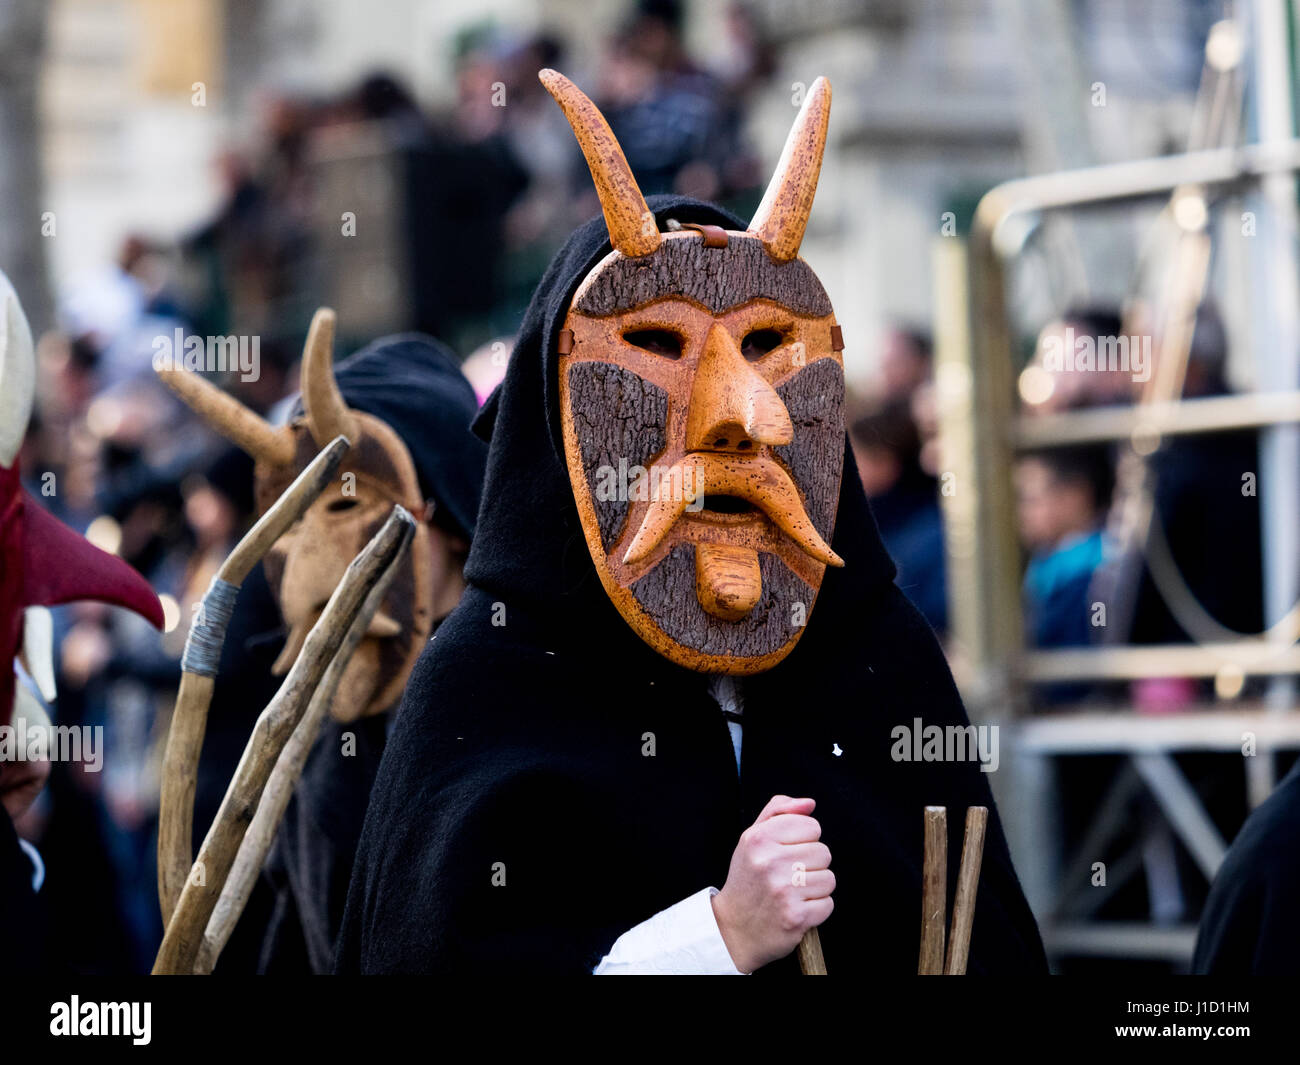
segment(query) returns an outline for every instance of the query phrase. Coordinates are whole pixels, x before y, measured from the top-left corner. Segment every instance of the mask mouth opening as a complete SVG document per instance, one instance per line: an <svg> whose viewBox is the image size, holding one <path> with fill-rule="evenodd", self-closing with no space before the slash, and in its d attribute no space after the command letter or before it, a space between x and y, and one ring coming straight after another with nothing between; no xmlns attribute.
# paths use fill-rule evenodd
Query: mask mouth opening
<svg viewBox="0 0 1300 1065"><path fill-rule="evenodd" d="M705 494L700 513L728 517L747 516L758 512L758 508L748 500L736 496L725 494Z"/></svg>

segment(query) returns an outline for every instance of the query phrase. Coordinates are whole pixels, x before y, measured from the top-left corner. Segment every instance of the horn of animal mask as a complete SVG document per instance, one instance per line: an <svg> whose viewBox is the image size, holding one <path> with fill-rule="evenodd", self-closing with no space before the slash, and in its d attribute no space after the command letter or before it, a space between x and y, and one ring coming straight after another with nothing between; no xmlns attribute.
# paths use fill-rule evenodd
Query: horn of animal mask
<svg viewBox="0 0 1300 1065"><path fill-rule="evenodd" d="M33 406L35 383L35 362L33 341L29 326L14 289L6 276L0 271L0 467L12 466L24 439Z"/></svg>
<svg viewBox="0 0 1300 1065"><path fill-rule="evenodd" d="M243 450L255 460L276 466L289 465L295 458L295 445L292 433L287 427L276 428L236 399L196 373L177 367L158 367L156 371L161 379L188 406L217 432Z"/></svg>
<svg viewBox="0 0 1300 1065"><path fill-rule="evenodd" d="M789 134L781 157L765 194L748 227L748 231L759 238L773 259L783 263L797 257L812 208L821 168L827 134L831 99L830 83L823 77L818 77L811 88Z"/></svg>
<svg viewBox="0 0 1300 1065"><path fill-rule="evenodd" d="M322 446L340 434L354 441L358 438L356 421L349 410L334 377L332 358L336 318L333 309L321 307L314 315L304 350L302 369L302 399L309 429L318 446Z"/></svg>
<svg viewBox="0 0 1300 1065"><path fill-rule="evenodd" d="M607 122L591 100L566 77L551 68L539 71L539 80L560 106L573 130L589 167L602 208L613 247L627 257L641 257L654 252L659 246L661 238L656 222L641 193L624 154Z"/></svg>

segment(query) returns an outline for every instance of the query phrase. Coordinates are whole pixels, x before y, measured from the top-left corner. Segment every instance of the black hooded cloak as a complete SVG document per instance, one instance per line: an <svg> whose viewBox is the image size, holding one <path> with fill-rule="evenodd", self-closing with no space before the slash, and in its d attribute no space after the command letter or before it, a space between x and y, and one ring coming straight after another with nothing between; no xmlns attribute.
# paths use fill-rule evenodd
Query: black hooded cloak
<svg viewBox="0 0 1300 1065"><path fill-rule="evenodd" d="M828 571L805 635L780 666L744 682L743 752L739 776L729 731L703 677L662 658L636 636L606 596L587 552L565 466L560 431L555 337L576 286L611 247L602 219L578 229L553 260L530 305L505 379L474 426L490 443L484 498L467 567L468 591L419 660L407 689L370 798L339 943L337 971L491 974L589 973L623 931L707 886L722 887L737 840L773 794L813 797L836 877L835 911L820 931L828 968L915 972L918 957L923 805L946 804L959 825L969 804L993 805L987 780L974 764L892 762L890 730L896 725L968 723L936 639L897 588L848 450L833 546L847 566ZM971 945L971 972L1046 972L1042 946L992 811ZM738 219L699 201L655 196L648 202L663 230L668 218L744 229ZM798 972L793 955L762 970Z"/></svg>
<svg viewBox="0 0 1300 1065"><path fill-rule="evenodd" d="M346 724L327 718L282 820L265 872L276 891L259 966L264 972L330 971L366 803L385 744L390 714L379 714ZM385 421L401 438L410 452L423 495L435 502L434 523L467 541L472 537L486 457L486 446L468 430L477 410L476 396L449 349L428 337L412 334L380 339L338 364L334 375L347 405ZM346 735L351 733L349 755L342 754Z"/></svg>
<svg viewBox="0 0 1300 1065"><path fill-rule="evenodd" d="M46 934L47 918L44 901L33 888L33 865L20 846L18 834L7 810L0 806L0 940L9 958L22 960L30 975L45 974L51 968Z"/></svg>
<svg viewBox="0 0 1300 1065"><path fill-rule="evenodd" d="M1295 976L1300 947L1300 824L1300 761L1298 761L1272 794L1248 817L1216 875L1203 912L1193 962L1193 972L1205 975L1236 976L1250 975Z"/></svg>

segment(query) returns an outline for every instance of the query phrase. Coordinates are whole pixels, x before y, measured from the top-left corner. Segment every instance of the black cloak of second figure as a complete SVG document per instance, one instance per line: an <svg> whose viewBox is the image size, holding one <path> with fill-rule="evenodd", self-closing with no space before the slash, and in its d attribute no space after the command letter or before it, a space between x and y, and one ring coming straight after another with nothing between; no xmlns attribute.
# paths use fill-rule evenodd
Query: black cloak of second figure
<svg viewBox="0 0 1300 1065"><path fill-rule="evenodd" d="M1300 759L1268 798L1248 817L1216 875L1202 915L1192 969L1198 975L1231 976L1294 976L1300 967L1300 911L1296 910L1300 891Z"/></svg>
<svg viewBox="0 0 1300 1065"><path fill-rule="evenodd" d="M337 971L500 975L590 972L625 930L707 886L722 887L740 834L774 794L813 797L837 882L834 913L820 928L828 971L870 964L878 974L917 971L923 806L942 803L959 824L969 804L993 805L987 779L975 763L894 762L891 729L900 724L967 725L967 719L934 635L899 590L848 453L833 546L847 566L829 571L801 642L779 666L744 681L743 754L739 776L727 724L707 689L707 678L661 658L631 631L602 589L583 539L559 435L556 335L577 285L610 249L605 223L600 218L577 230L551 264L529 308L505 381L475 425L490 443L484 498L466 571L470 588L416 665L380 767L363 830L340 938ZM1043 950L994 810L990 818L971 946L971 973L1045 973ZM663 230L667 218L744 229L737 219L697 201L655 196L648 202ZM759 970L799 972L793 955Z"/></svg>

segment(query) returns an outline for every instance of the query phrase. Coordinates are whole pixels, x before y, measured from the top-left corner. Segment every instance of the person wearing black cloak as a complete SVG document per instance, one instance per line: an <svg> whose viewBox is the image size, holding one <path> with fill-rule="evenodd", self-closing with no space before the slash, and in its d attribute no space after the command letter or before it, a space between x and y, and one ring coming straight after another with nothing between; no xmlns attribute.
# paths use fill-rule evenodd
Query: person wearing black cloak
<svg viewBox="0 0 1300 1065"><path fill-rule="evenodd" d="M333 718L325 724L283 818L264 872L276 889L275 906L264 942L260 970L269 973L330 971L363 816L397 702L395 698L386 710L350 722ZM433 630L457 602L463 583L460 570L472 538L486 451L468 429L478 407L474 392L448 349L427 337L411 335L378 341L340 363L334 371L339 390L349 409L369 413L393 429L411 454L424 500L432 501L431 534L448 565L434 567Z"/></svg>
<svg viewBox="0 0 1300 1065"><path fill-rule="evenodd" d="M1246 820L1217 872L1202 914L1192 967L1196 974L1227 976L1294 976L1300 966L1300 915L1296 901L1300 896L1300 759L1271 794Z"/></svg>
<svg viewBox="0 0 1300 1065"><path fill-rule="evenodd" d="M18 834L18 821L30 809L50 778L52 761L69 759L50 720L50 705L56 697L53 622L48 607L80 600L94 600L132 610L161 632L164 626L163 606L147 580L123 560L101 550L50 514L23 485L20 456L33 413L37 380L35 347L28 322L8 277L0 271L0 954L15 977L50 973L57 969L49 950L54 920L68 917L49 910L44 861L37 849Z"/></svg>
<svg viewBox="0 0 1300 1065"><path fill-rule="evenodd" d="M644 201L600 113L566 78L546 70L541 78L569 116L593 171L605 215L577 230L552 262L531 303L504 381L474 424L489 445L487 478L462 599L416 664L371 793L339 941L337 973L531 974L799 972L792 952L805 931L818 925L828 972L870 965L878 973L917 971L924 805L991 808L970 950L971 973L1045 973L1038 931L1015 874L985 775L976 761L895 761L898 727L969 725L935 636L897 588L845 441L839 331L822 287L797 253L818 175L830 93L822 78L811 90L768 194L750 226L708 203L663 196Z"/></svg>
<svg viewBox="0 0 1300 1065"><path fill-rule="evenodd" d="M479 405L451 350L427 335L407 334L379 339L336 365L332 363L333 313L318 311L303 355L303 393L290 412L289 426L265 431L289 436L291 461L273 462L262 444L254 486L263 513L321 447L341 433L352 443L340 467L341 490L324 492L270 551L264 563L269 603L240 595L231 630L261 628L264 636L243 641L264 650L236 671L224 659L213 704L235 702L253 686L257 664L275 680L288 671L348 564L400 503L419 519L419 527L370 628L352 656L280 825L263 871L272 896L261 921L251 904L222 956L246 953L251 936L259 944L250 966L267 973L329 972L361 824L394 711L410 671L429 636L456 604L464 585L462 569L473 533L486 456L484 444L468 430ZM206 386L190 377L164 378L222 432L258 452L257 440L232 428L232 420L203 401ZM216 969L229 974L242 963Z"/></svg>

